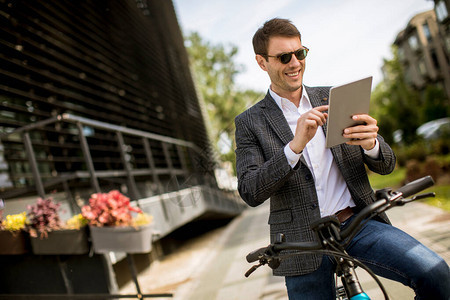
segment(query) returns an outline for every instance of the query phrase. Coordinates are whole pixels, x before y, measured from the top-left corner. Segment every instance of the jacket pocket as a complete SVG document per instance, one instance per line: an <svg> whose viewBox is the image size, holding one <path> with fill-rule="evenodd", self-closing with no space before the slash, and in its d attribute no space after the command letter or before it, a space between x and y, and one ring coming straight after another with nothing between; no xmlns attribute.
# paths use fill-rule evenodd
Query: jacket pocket
<svg viewBox="0 0 450 300"><path fill-rule="evenodd" d="M292 214L291 210L279 210L281 211L277 211L271 212L269 217L268 224L272 225L275 224L281 224L288 223L292 222Z"/></svg>

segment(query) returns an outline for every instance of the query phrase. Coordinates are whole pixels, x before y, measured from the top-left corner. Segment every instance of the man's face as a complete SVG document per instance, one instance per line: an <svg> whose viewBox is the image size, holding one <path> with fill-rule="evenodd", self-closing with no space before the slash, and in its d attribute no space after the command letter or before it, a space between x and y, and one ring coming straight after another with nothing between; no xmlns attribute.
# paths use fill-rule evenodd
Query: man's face
<svg viewBox="0 0 450 300"><path fill-rule="evenodd" d="M274 57L269 57L267 62L261 55L257 55L256 58L258 63L263 70L267 71L271 81L271 87L274 92L283 97L299 90L302 85L303 76L305 69L305 59L299 61L293 54L291 60L286 64L282 64L278 58ZM272 37L269 41L268 50L267 54L271 56L276 56L283 53L295 51L303 47L299 38L297 37Z"/></svg>

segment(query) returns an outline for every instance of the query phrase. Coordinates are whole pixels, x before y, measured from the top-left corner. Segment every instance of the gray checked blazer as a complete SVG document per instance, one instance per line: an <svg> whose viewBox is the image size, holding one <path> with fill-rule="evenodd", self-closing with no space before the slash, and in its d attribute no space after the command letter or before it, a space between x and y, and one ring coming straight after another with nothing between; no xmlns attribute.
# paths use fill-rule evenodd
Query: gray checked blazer
<svg viewBox="0 0 450 300"><path fill-rule="evenodd" d="M290 167L285 156L283 147L293 139L293 135L283 114L268 92L264 99L236 117L235 121L236 129L236 162L238 181L238 189L241 197L249 205L254 207L261 204L270 198L270 213L268 222L270 226L270 235L272 242L277 233L284 233L288 242L307 241L314 241L315 237L310 227L311 222L321 217L313 177L303 157L294 168ZM380 158L372 159L365 155L361 147L343 144L331 148L334 159L347 184L358 211L376 199L368 179L365 167L380 174L387 174L393 171L395 164L395 156L392 150L382 137L378 136L380 147ZM321 262L321 255L297 255L283 261L278 269L274 270L274 275L285 276L295 276L309 273L317 269ZM313 107L328 104L328 100L330 87L305 87ZM379 220L390 223L384 214ZM326 134L326 123L322 128Z"/></svg>

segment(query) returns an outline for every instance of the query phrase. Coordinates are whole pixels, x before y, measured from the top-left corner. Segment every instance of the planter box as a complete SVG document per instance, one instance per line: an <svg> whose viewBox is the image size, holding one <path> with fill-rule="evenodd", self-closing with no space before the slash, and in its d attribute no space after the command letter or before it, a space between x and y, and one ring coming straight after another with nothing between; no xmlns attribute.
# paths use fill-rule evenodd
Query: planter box
<svg viewBox="0 0 450 300"><path fill-rule="evenodd" d="M72 255L85 254L89 252L89 247L87 231L87 226L79 230L58 230L49 232L47 238L38 238L31 237L31 244L33 253L39 255Z"/></svg>
<svg viewBox="0 0 450 300"><path fill-rule="evenodd" d="M30 241L28 233L22 231L18 231L14 232L0 230L0 255L17 255L24 254L30 252Z"/></svg>
<svg viewBox="0 0 450 300"><path fill-rule="evenodd" d="M152 247L152 228L151 224L137 227L126 226L122 227L100 227L90 226L92 241L95 253L119 252L132 253L147 253L151 251Z"/></svg>

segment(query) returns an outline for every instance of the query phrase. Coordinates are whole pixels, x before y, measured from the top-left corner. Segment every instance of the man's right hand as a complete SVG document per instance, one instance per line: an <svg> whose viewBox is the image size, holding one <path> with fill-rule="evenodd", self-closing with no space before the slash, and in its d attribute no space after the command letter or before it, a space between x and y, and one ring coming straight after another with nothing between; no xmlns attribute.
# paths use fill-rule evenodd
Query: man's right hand
<svg viewBox="0 0 450 300"><path fill-rule="evenodd" d="M306 145L315 135L318 127L324 125L329 114L323 111L327 111L329 107L327 104L323 106L319 106L312 109L305 113L300 116L297 122L297 127L295 133L294 138L289 144L292 151L296 153L301 153L306 146Z"/></svg>

